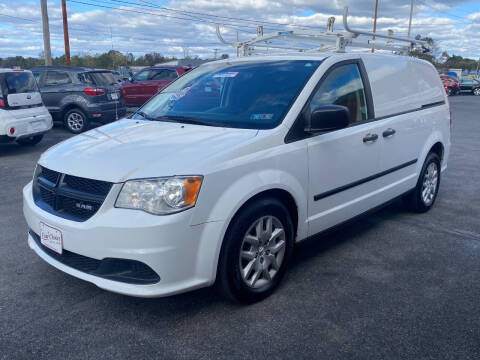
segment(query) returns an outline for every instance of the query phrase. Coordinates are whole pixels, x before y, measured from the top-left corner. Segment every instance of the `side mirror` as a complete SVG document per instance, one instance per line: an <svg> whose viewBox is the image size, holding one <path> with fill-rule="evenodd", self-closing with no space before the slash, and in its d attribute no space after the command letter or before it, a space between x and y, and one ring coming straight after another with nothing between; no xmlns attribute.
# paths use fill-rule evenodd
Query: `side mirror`
<svg viewBox="0 0 480 360"><path fill-rule="evenodd" d="M337 105L326 105L317 108L313 110L309 117L307 114L307 117L305 127L305 131L311 133L315 133L336 130L348 127L350 120L349 111L346 107Z"/></svg>
<svg viewBox="0 0 480 360"><path fill-rule="evenodd" d="M133 82L134 81L133 77L129 76L128 79L129 82Z"/></svg>

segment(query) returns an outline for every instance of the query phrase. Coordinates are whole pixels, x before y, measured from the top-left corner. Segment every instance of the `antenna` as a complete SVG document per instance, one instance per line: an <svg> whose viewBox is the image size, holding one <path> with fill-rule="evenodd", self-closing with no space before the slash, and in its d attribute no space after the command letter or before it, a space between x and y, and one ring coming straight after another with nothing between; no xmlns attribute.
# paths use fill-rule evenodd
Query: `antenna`
<svg viewBox="0 0 480 360"><path fill-rule="evenodd" d="M257 27L257 36L249 40L243 41L228 42L222 37L219 24L216 25L216 33L219 40L223 43L237 48L237 51L241 50L243 56L253 55L260 48L264 48L276 50L280 50L306 52L321 52L328 51L345 52L345 48L349 46L358 48L371 49L373 45L375 49L391 51L404 54L409 52L415 45L426 46L426 42L414 39L410 39L393 36L393 32L390 32L386 35L359 30L352 29L348 24L348 7L344 7L343 19L344 32L334 32L333 29L335 18L330 16L327 23L327 31L301 30L282 31L264 34L262 26ZM370 39L375 35L375 38L388 39L384 42L376 43L376 41ZM279 40L285 43L291 42L289 44L275 44L272 40ZM393 40L405 44L402 46L394 43ZM368 39L360 38L360 36L367 36ZM310 47L301 46L307 43Z"/></svg>

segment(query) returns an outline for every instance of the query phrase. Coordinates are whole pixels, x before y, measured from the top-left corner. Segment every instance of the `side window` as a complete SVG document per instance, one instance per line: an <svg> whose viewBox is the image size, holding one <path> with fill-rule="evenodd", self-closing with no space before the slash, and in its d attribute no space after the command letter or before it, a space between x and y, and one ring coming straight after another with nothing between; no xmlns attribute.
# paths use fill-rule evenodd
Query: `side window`
<svg viewBox="0 0 480 360"><path fill-rule="evenodd" d="M177 78L177 72L173 69L153 69L150 73L149 81L150 80L172 80Z"/></svg>
<svg viewBox="0 0 480 360"><path fill-rule="evenodd" d="M321 106L326 105L339 105L344 106L349 110L350 118L350 123L354 123L364 121L368 119L368 113L366 97L364 86L359 69L357 64L345 64L337 67L331 71L323 81L311 100L310 109L312 111Z"/></svg>
<svg viewBox="0 0 480 360"><path fill-rule="evenodd" d="M70 77L69 76L66 72L54 71L48 71L46 77L45 81L45 85L58 85L67 84L72 82Z"/></svg>
<svg viewBox="0 0 480 360"><path fill-rule="evenodd" d="M144 81L148 80L148 76L150 71L148 70L144 70L135 75L134 78L135 81Z"/></svg>

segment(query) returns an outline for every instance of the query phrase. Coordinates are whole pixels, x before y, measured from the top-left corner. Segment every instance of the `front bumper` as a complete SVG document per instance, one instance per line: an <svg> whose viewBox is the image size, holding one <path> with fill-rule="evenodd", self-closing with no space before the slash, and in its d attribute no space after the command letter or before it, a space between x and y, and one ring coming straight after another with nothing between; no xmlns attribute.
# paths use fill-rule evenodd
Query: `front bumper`
<svg viewBox="0 0 480 360"><path fill-rule="evenodd" d="M61 230L63 237L63 248L70 252L94 259L118 258L138 261L147 265L160 276L160 281L154 284L143 285L114 281L87 273L68 266L48 255L29 233L28 244L39 256L51 265L71 275L90 282L103 289L122 294L141 297L155 297L171 295L211 285L215 280L217 261L224 229L224 222L211 222L193 226L189 225L192 210L166 216L154 216L141 211L114 208L114 202L121 186L115 184L100 210L91 218L84 222L77 222L61 218L44 211L34 204L30 182L23 190L24 202L24 214L29 227L35 234L40 234L40 221Z"/></svg>

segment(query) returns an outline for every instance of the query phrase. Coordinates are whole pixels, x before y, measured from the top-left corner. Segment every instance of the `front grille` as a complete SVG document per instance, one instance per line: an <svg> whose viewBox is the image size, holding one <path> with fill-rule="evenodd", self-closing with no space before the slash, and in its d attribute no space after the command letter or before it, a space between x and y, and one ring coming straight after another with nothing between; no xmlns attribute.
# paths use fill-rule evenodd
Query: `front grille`
<svg viewBox="0 0 480 360"><path fill-rule="evenodd" d="M156 283L160 281L160 277L154 270L144 263L134 260L115 258L105 258L101 260L96 259L77 254L64 249L61 255L42 245L40 240L40 236L31 230L28 232L41 250L52 258L67 266L86 273L108 279L133 284L141 284L143 285Z"/></svg>
<svg viewBox="0 0 480 360"><path fill-rule="evenodd" d="M43 178L51 182L52 183L56 184L59 178L60 174L60 173L57 172L44 167L41 167L41 171L38 176Z"/></svg>
<svg viewBox="0 0 480 360"><path fill-rule="evenodd" d="M64 183L70 188L75 190L82 191L97 195L101 195L106 196L111 189L112 183L102 181L83 178L69 175L65 175L64 179Z"/></svg>
<svg viewBox="0 0 480 360"><path fill-rule="evenodd" d="M41 166L34 180L33 187L33 195L35 203L41 208L48 212L67 219L80 222L85 221L92 217L99 209L103 203L111 188L113 183L97 180L84 178L60 173Z"/></svg>

